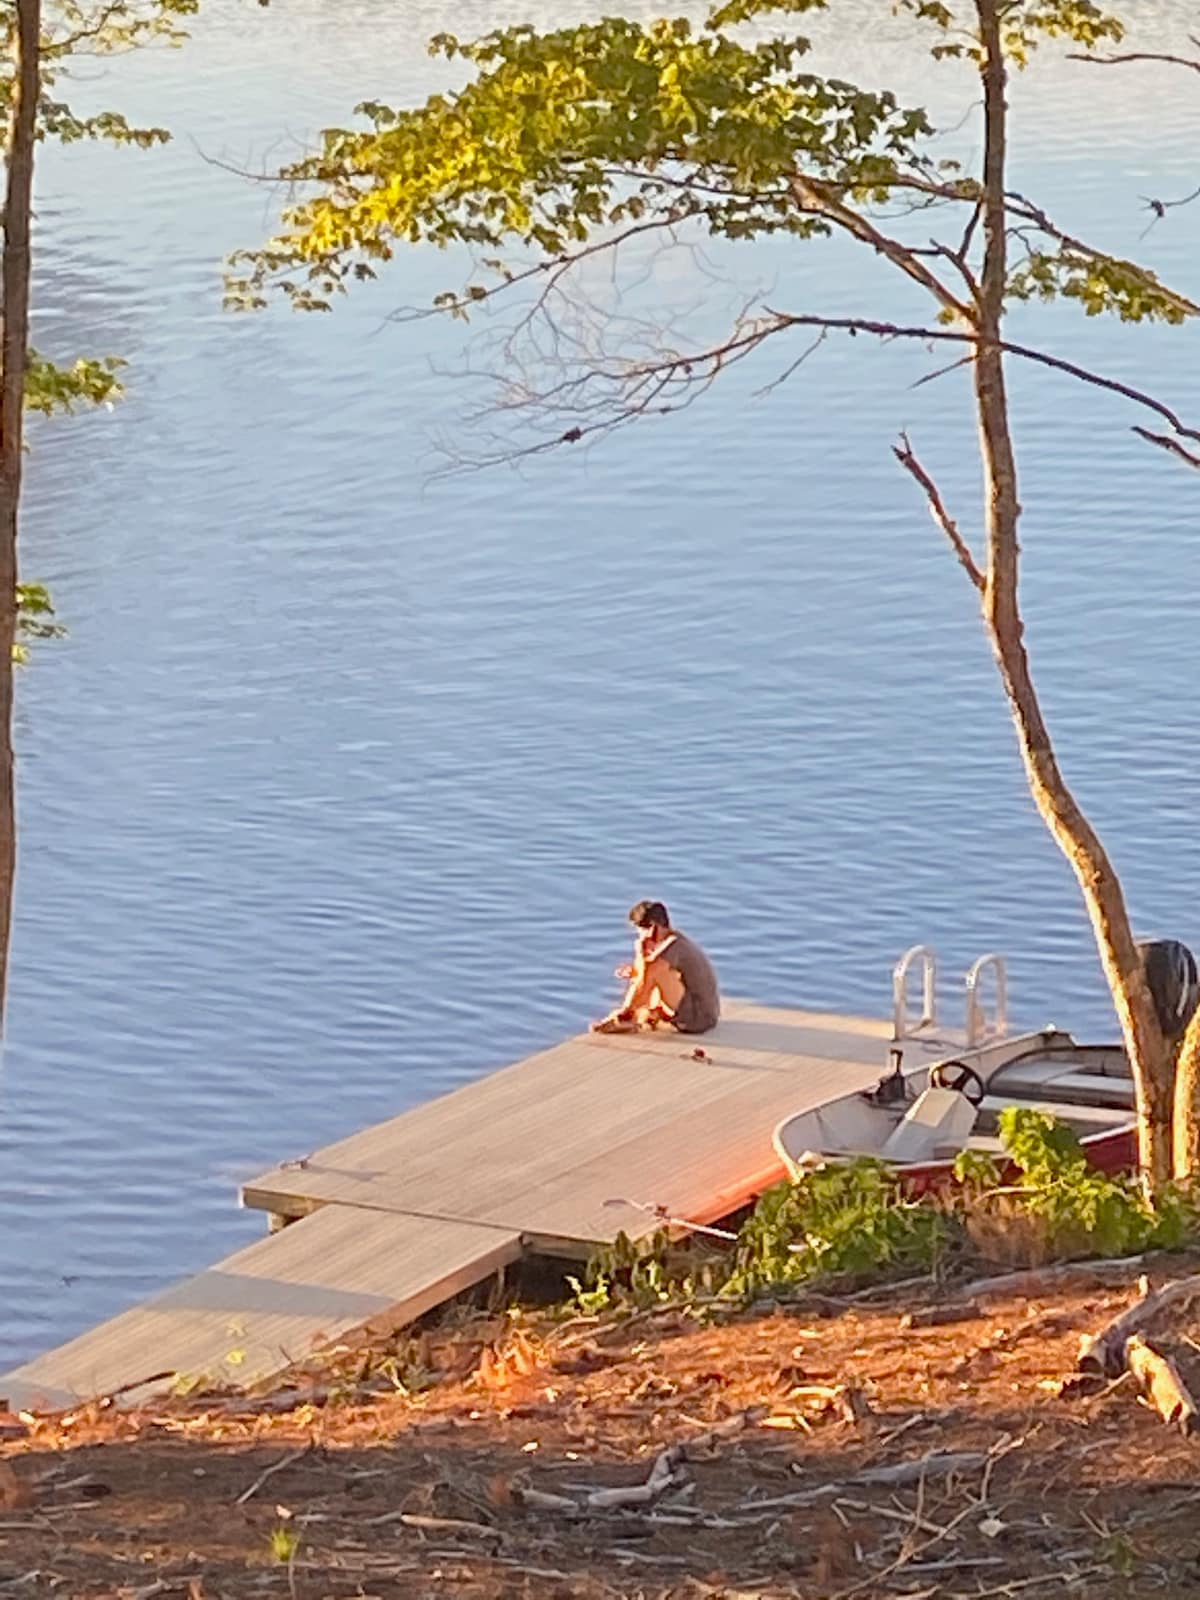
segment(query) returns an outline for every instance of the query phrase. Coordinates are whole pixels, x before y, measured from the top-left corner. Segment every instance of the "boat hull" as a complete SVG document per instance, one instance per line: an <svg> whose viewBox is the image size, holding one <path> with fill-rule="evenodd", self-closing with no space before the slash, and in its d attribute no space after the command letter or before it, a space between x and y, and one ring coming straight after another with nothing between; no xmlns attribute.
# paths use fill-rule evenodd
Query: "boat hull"
<svg viewBox="0 0 1200 1600"><path fill-rule="evenodd" d="M1080 1143L1090 1165L1100 1172L1113 1175L1134 1170L1137 1164L1137 1142L1136 1125L1130 1125L1084 1137ZM914 1198L951 1189L959 1183L954 1172L956 1158L938 1160L897 1168L897 1176L907 1194ZM1020 1174L1012 1162L998 1162L1004 1182L1018 1182Z"/></svg>

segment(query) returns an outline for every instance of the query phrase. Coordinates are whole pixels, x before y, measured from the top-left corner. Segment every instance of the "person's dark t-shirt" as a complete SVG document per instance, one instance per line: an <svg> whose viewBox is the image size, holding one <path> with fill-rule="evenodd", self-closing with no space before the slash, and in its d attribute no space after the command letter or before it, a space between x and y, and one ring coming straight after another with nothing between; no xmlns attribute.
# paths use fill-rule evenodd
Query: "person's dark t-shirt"
<svg viewBox="0 0 1200 1600"><path fill-rule="evenodd" d="M673 930L650 954L655 958L662 957L679 976L684 986L684 994L674 1018L675 1027L684 1032L705 1032L716 1025L720 1015L719 987L714 969L703 949L684 934Z"/></svg>

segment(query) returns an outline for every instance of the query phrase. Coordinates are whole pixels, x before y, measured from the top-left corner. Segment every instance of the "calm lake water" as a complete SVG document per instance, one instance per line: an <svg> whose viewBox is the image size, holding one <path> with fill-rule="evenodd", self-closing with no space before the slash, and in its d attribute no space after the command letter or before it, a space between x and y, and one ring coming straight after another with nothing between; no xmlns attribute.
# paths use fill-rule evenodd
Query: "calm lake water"
<svg viewBox="0 0 1200 1600"><path fill-rule="evenodd" d="M609 1001L629 902L652 892L713 949L728 989L779 1002L883 1012L893 957L918 938L941 949L950 983L985 949L1008 952L1016 1017L1105 1035L1113 1027L1074 883L1032 810L971 594L888 448L905 425L968 530L977 526L977 472L963 376L910 388L936 361L919 351L831 341L781 390L756 396L795 350L741 369L686 415L524 469L431 482L431 437L462 426L461 329L389 324L387 313L459 282L461 262L422 250L329 318L221 313L219 261L270 227L272 194L219 167L283 160L368 96L404 103L449 79L422 49L428 34L571 14L538 0L516 5L209 1L188 49L87 66L79 96L175 129L167 151L46 150L41 166L37 343L52 354L117 352L129 359L128 397L113 413L35 428L23 566L50 585L71 637L41 650L20 684L22 858L0 1129L0 1369L258 1236L264 1220L235 1207L239 1180L556 1040ZM1140 928L1200 942L1195 550L1200 478L1132 437L1130 408L1047 373L1014 372L1025 502L1026 594L1034 662L1065 766L1124 871ZM1140 195L1180 196L1195 186L1200 94L1190 74L1045 63L1018 88L1018 177L1073 230L1144 258L1196 294L1200 205L1172 213L1148 235ZM650 262L642 299L711 320L753 292L798 310L922 317L920 302L853 252L821 246L669 255ZM970 114L970 84L929 62L878 2L842 0L818 27L823 64L932 104L947 127ZM1018 321L1066 353L1154 389L1200 420L1200 334L1143 333L1040 310ZM1191 5L1140 1L1145 44L1181 48Z"/></svg>

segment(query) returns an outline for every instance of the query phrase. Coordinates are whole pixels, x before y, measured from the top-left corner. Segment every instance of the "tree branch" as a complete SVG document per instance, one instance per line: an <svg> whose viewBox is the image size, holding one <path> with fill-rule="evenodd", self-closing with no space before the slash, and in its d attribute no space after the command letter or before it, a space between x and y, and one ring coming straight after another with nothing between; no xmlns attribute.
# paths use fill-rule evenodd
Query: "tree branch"
<svg viewBox="0 0 1200 1600"><path fill-rule="evenodd" d="M855 332L864 332L887 338L894 337L967 344L979 349L992 343L1003 352L1067 374L1090 385L1115 393L1159 414L1179 436L1200 442L1200 429L1189 428L1169 406L1125 383L1094 372L1075 363L1040 350L1003 339L990 341L971 331L941 328L911 327L858 318L832 318L772 312L784 324L794 326L819 326Z"/></svg>
<svg viewBox="0 0 1200 1600"><path fill-rule="evenodd" d="M1156 433L1140 425L1133 425L1132 431L1147 441L1154 444L1175 455L1191 466L1200 469L1200 456L1187 450L1177 441L1166 435Z"/></svg>
<svg viewBox="0 0 1200 1600"><path fill-rule="evenodd" d="M885 257L933 296L943 308L968 325L973 321L972 309L954 295L939 278L920 261L911 250L878 229L866 218L840 201L829 186L797 173L790 182L798 206L805 211L816 210Z"/></svg>
<svg viewBox="0 0 1200 1600"><path fill-rule="evenodd" d="M499 409L539 413L552 422L552 432L529 444L487 455L484 465L518 460L614 431L644 415L667 415L692 405L727 367L745 359L775 335L796 327L869 335L885 340L902 339L966 347L968 361L988 347L1071 376L1089 385L1121 396L1159 416L1180 439L1200 442L1200 429L1188 427L1168 405L1131 386L1037 349L1002 339L987 340L973 330L898 324L865 318L786 313L764 306L763 315L753 316L746 307L727 339L698 351L665 350L637 360L611 358L605 361L592 351L579 352L587 370L562 375L558 380L540 389L530 384L509 385L510 398ZM1138 435L1200 467L1200 457L1148 430L1138 428ZM503 381L498 374L477 372L472 375Z"/></svg>
<svg viewBox="0 0 1200 1600"><path fill-rule="evenodd" d="M1018 191L1009 191L1007 196L1008 210L1076 254L1089 260L1102 262L1113 259L1108 254L1071 235L1056 225L1044 210ZM1187 316L1200 316L1200 304L1159 281L1153 273L1134 262L1121 262L1124 269L1170 300ZM1187 204L1185 200L1172 202L1147 201L1151 209L1172 205Z"/></svg>
<svg viewBox="0 0 1200 1600"><path fill-rule="evenodd" d="M968 577L978 592L983 593L986 586L985 576L978 566L954 519L949 515L936 485L913 452L907 433L901 432L899 445L893 447L893 453L900 464L916 481L925 492L932 518L944 531Z"/></svg>
<svg viewBox="0 0 1200 1600"><path fill-rule="evenodd" d="M1200 73L1200 61L1168 53L1146 52L1130 52L1116 55L1102 56L1083 53L1069 53L1067 58L1092 64L1109 65L1142 62L1152 62L1178 65ZM1193 38L1192 42L1200 45L1200 40Z"/></svg>

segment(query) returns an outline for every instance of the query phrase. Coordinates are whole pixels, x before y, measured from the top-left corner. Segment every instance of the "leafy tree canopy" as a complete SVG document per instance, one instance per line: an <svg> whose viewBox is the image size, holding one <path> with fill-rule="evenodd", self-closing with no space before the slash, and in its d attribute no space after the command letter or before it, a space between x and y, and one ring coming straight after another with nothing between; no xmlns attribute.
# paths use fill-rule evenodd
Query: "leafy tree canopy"
<svg viewBox="0 0 1200 1600"><path fill-rule="evenodd" d="M109 110L82 116L62 96L78 60L113 55L148 45L177 46L187 37L182 23L199 10L199 0L102 0L90 5L73 0L45 0L41 57L42 94L39 109L39 136L70 144L84 139L102 139L115 144L147 148L170 140L167 128L133 126L122 113ZM122 392L116 375L123 363L112 358L81 358L68 365L58 365L31 350L26 385L26 408L44 414L113 401ZM12 37L16 19L12 0L0 7L0 31L6 47L0 61L0 116L7 118L12 84Z"/></svg>
<svg viewBox="0 0 1200 1600"><path fill-rule="evenodd" d="M528 251L543 272L636 233L694 225L717 237L740 239L778 233L806 237L842 229L882 248L865 219L896 198L921 211L957 210L955 240L933 250L942 323L969 321L980 178L941 156L928 115L884 89L868 89L806 70L809 40L786 27L801 14L836 7L837 0L728 0L699 25L680 18L642 24L616 17L541 34L528 26L497 30L470 44L442 34L430 50L468 63L473 75L466 85L406 111L372 101L356 108L366 126L326 131L320 150L278 174L303 195L284 211L279 236L235 258L228 299L236 308L258 308L277 290L298 308L326 310L354 279L371 278L402 242L469 246L480 263L474 282L439 297L438 308L459 316L528 272ZM1008 195L1011 228L1023 246L1007 284L1011 299L1072 299L1090 315L1112 311L1124 319L1180 322L1200 309L1149 271L1072 238L1027 196ZM1043 41L1064 40L1085 49L1122 39L1122 23L1090 0L1013 0L1003 7L1003 37L1011 63L1022 68ZM898 6L927 25L934 58L979 60L973 8L925 0L898 0Z"/></svg>

